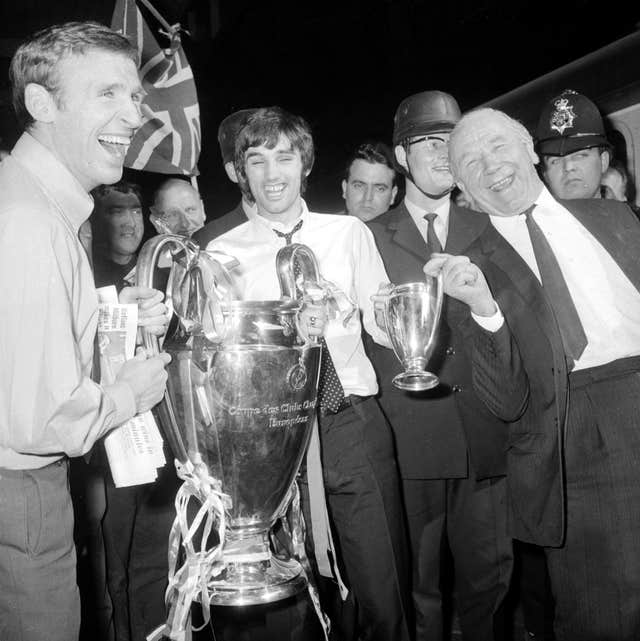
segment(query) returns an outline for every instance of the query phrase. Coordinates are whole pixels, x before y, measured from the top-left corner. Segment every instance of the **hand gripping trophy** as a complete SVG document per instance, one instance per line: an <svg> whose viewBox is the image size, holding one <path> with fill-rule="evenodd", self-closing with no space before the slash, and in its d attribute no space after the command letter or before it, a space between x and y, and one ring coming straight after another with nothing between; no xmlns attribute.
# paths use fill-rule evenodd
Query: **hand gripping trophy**
<svg viewBox="0 0 640 641"><path fill-rule="evenodd" d="M172 639L182 639L189 623L191 602L200 601L205 622L209 622L209 604L234 606L266 603L288 597L309 585L298 496L295 479L310 437L316 407L321 345L303 336L296 321L303 301L296 294L304 284L323 289L314 255L305 245L287 245L278 255L275 264L284 297L270 301L242 301L235 295L232 278L222 265L182 236L160 235L147 242L140 253L137 270L137 284L151 285L159 256L169 249L173 257L166 300L175 317L175 330L164 338L162 348L172 355L165 398L156 412L175 457L178 474L184 482L176 497L176 516L169 543L170 568L167 595L169 618L164 633ZM269 530L291 505L292 518L283 522L291 537L294 558L279 550L276 556L270 549ZM148 334L144 341L149 350L160 348L155 338ZM186 507L200 505L194 518ZM314 598L319 615L324 618Z"/></svg>

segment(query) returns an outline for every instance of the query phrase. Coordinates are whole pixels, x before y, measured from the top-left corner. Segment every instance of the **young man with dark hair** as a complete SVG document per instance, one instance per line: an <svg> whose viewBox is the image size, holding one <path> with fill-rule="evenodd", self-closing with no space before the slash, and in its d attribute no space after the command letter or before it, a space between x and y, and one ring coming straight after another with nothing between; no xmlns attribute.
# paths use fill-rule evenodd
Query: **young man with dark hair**
<svg viewBox="0 0 640 641"><path fill-rule="evenodd" d="M121 178L124 157L134 131L141 125L140 103L142 92L137 72L137 52L124 37L97 23L71 23L42 30L18 48L11 62L10 73L15 111L26 129L9 156L0 165L0 273L3 371L0 387L0 634L5 639L68 641L78 637L80 602L77 588L72 509L68 485L68 457L86 454L98 439L136 414L151 408L161 399L165 389L167 355L148 357L143 351L123 364L113 385L102 386L90 379L99 310L89 260L77 234L94 207L89 191L101 184L117 182ZM139 302L141 321L160 334L164 329L166 312L160 293L148 288L130 288L122 292L122 302Z"/></svg>
<svg viewBox="0 0 640 641"><path fill-rule="evenodd" d="M344 199L347 213L359 218L364 222L371 220L384 213L390 208L397 194L396 174L390 149L383 142L361 144L351 156L346 167L345 177L342 182L342 195Z"/></svg>
<svg viewBox="0 0 640 641"><path fill-rule="evenodd" d="M142 198L139 186L123 180L111 185L102 185L92 191L95 207L91 217L93 244L94 279L97 287L113 284L120 290L126 285L125 279L132 271L136 264L137 254L143 237L144 229Z"/></svg>
<svg viewBox="0 0 640 641"><path fill-rule="evenodd" d="M278 299L280 295L275 259L279 250L291 241L307 245L316 256L322 276L339 288L338 299L344 303L329 320L323 312L308 322L324 325L326 376L321 372L318 415L323 468L328 504L347 578L358 608L358 633L363 640L408 640L404 606L406 572L404 558L405 543L397 472L390 429L374 397L377 391L375 373L363 350L361 316L346 302L350 300L362 313L364 328L379 340L387 340L376 325L370 298L388 278L370 232L356 217L309 212L302 195L315 158L310 128L303 119L276 107L256 110L237 137L235 149L235 168L243 195L256 204L258 215L208 244L207 249L220 251L239 259L239 287L246 299ZM328 393L331 381L335 395Z"/></svg>

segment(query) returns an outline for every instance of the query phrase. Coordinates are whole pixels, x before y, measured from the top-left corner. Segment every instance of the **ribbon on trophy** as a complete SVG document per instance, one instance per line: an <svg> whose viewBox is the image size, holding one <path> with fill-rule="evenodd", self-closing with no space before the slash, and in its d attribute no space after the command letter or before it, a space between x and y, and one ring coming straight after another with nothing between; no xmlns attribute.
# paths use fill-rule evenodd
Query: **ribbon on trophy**
<svg viewBox="0 0 640 641"><path fill-rule="evenodd" d="M305 544L306 532L305 523L300 504L300 494L297 480L292 485L285 503L285 507L278 517L291 544L291 551L302 567L307 581L307 591L319 621L323 629L325 640L328 641L331 625L329 618L322 609L317 586L311 566L306 551ZM278 548L278 543L274 541L274 547Z"/></svg>
<svg viewBox="0 0 640 641"><path fill-rule="evenodd" d="M191 604L197 601L201 604L203 623L199 630L205 627L210 621L210 594L209 581L220 574L224 568L222 560L222 547L227 523L226 514L231 499L221 491L221 483L208 474L204 466L194 465L189 461L183 464L175 460L178 477L184 481L175 498L176 517L169 536L168 558L169 564L168 586L164 598L169 608L169 617L162 633L173 641L186 641L186 632L190 627ZM200 508L189 524L187 510L191 497L200 502ZM178 568L180 548L184 553L184 560ZM212 532L217 543L209 548ZM197 549L194 540L197 534L201 538Z"/></svg>

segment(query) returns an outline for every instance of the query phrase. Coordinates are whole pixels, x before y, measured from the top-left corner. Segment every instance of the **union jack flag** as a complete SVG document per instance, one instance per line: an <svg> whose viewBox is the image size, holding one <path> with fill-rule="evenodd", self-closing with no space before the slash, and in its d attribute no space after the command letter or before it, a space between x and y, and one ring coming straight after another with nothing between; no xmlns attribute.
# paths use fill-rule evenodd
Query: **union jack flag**
<svg viewBox="0 0 640 641"><path fill-rule="evenodd" d="M169 47L164 50L160 47L134 0L117 0L111 24L112 29L122 33L136 45L140 54L140 78L146 93L142 107L145 122L135 134L125 160L125 167L165 174L198 175L197 167L201 146L200 112L193 74L180 42L180 26L168 27Z"/></svg>

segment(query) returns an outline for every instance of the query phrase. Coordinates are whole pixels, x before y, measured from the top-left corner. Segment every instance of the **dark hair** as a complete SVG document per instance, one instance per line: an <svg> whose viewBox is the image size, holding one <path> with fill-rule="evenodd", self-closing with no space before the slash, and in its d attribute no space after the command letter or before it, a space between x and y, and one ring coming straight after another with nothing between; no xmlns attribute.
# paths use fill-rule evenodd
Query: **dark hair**
<svg viewBox="0 0 640 641"><path fill-rule="evenodd" d="M94 208L89 220L92 228L93 244L93 250L95 254L104 254L107 250L107 235L104 217L100 208L101 201L113 192L117 192L125 194L133 194L138 200L142 208L143 204L143 199L140 186L134 183L124 180L120 180L119 182L107 185L101 185L95 188L90 192L94 199Z"/></svg>
<svg viewBox="0 0 640 641"><path fill-rule="evenodd" d="M252 203L254 199L249 187L246 175L244 157L245 152L252 147L264 146L270 149L274 148L283 134L288 139L294 149L300 153L302 162L301 194L304 194L306 187L306 178L314 163L314 147L310 127L303 118L290 113L277 106L266 108L257 109L237 136L235 143L235 167L239 185L243 195Z"/></svg>
<svg viewBox="0 0 640 641"><path fill-rule="evenodd" d="M383 164L393 171L392 186L396 186L397 175L392 153L390 147L382 142L374 141L364 143L359 145L349 158L344 170L344 177L348 182L351 166L355 160L363 160L372 164Z"/></svg>
<svg viewBox="0 0 640 641"><path fill-rule="evenodd" d="M39 84L52 93L57 102L59 102L60 79L58 73L58 66L61 60L72 55L82 55L92 49L103 50L121 54L131 59L137 67L139 63L138 51L124 36L115 32L104 25L94 22L70 22L52 26L37 32L19 46L12 59L9 72L12 89L12 97L14 109L19 122L26 127L32 123L33 119L26 108L24 100L25 88L30 83Z"/></svg>

